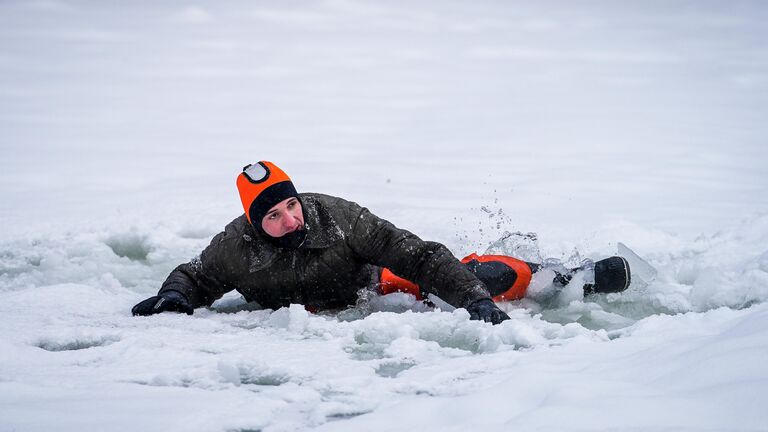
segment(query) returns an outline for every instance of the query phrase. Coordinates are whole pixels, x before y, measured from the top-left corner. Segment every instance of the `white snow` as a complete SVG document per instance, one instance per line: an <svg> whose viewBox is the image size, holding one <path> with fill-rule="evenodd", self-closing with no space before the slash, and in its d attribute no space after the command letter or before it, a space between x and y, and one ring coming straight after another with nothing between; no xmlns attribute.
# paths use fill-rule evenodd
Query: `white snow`
<svg viewBox="0 0 768 432"><path fill-rule="evenodd" d="M99 430L189 431L398 430L650 430L741 431L768 430L768 173L765 168L768 102L767 8L763 2L472 2L333 0L314 2L112 2L8 0L0 3L0 356L0 431ZM297 304L277 311L258 310L233 294L192 315L129 316L132 305L153 294L173 267L194 257L227 222L242 213L233 181L243 165L270 159L291 175L299 189L347 197L424 238L445 243L457 256L488 251L557 259L571 265L631 249L651 265L626 293L579 298L580 275L560 293L539 277L527 299L502 305L513 319L497 326L470 320L464 309L431 310L404 293L364 299L355 307L336 313L310 314ZM535 232L538 239L507 234Z"/></svg>

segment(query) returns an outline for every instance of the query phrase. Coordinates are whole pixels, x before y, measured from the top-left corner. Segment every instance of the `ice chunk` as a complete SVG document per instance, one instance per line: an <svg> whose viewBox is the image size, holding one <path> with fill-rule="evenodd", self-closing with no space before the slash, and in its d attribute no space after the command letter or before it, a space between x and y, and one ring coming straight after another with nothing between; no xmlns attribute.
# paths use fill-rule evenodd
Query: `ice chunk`
<svg viewBox="0 0 768 432"><path fill-rule="evenodd" d="M554 270L547 268L533 274L526 293L526 296L538 302L543 302L548 300L555 296L558 291L553 282L556 275Z"/></svg>
<svg viewBox="0 0 768 432"><path fill-rule="evenodd" d="M654 281L657 275L657 270L654 268L623 243L619 242L617 246L619 255L625 258L629 263L631 274L631 287L638 288L644 288Z"/></svg>
<svg viewBox="0 0 768 432"><path fill-rule="evenodd" d="M292 304L287 308L281 308L271 314L266 323L270 327L283 328L288 330L293 333L302 333L306 328L308 324L309 314L303 306L298 304Z"/></svg>

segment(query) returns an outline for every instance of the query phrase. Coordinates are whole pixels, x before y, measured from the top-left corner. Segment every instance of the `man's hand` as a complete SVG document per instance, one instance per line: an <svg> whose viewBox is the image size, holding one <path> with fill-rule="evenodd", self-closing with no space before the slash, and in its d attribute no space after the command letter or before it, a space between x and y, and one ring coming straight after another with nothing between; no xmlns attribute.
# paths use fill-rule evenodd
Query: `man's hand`
<svg viewBox="0 0 768 432"><path fill-rule="evenodd" d="M132 308L132 314L135 316L147 316L167 311L174 312L181 312L189 315L193 315L193 309L185 295L177 291L165 291L159 295L151 297L139 303Z"/></svg>
<svg viewBox="0 0 768 432"><path fill-rule="evenodd" d="M492 300L488 298L477 300L466 307L466 309L470 314L470 320L482 320L486 322L490 322L495 325L500 323L503 321L511 319L505 312L498 308Z"/></svg>

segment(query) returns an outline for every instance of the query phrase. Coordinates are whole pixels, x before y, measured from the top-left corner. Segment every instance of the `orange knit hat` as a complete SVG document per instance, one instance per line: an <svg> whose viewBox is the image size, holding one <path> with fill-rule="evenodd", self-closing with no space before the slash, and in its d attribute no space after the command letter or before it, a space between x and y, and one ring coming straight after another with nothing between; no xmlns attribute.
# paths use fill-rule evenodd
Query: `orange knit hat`
<svg viewBox="0 0 768 432"><path fill-rule="evenodd" d="M251 224L260 229L261 221L268 211L276 204L286 199L299 196L292 182L285 172L271 162L264 161L259 162L245 166L243 172L239 174L236 181L245 214Z"/></svg>

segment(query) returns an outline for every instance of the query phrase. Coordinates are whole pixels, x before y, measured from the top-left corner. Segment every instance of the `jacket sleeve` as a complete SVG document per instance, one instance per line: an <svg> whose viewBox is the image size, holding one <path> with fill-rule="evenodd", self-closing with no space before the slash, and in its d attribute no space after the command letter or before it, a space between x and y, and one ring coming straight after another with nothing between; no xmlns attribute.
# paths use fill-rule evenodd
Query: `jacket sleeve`
<svg viewBox="0 0 768 432"><path fill-rule="evenodd" d="M464 307L476 300L491 297L485 286L442 244L423 240L408 231L397 228L391 223L370 213L367 209L358 207L357 218L352 221L351 233L347 239L348 244L356 254L369 263L387 268L397 275L418 284L422 291L436 295L455 307Z"/></svg>
<svg viewBox="0 0 768 432"><path fill-rule="evenodd" d="M237 238L231 231L228 226L226 230L216 235L200 255L189 262L178 266L172 271L163 284L159 293L172 290L181 292L188 298L193 308L204 306L209 306L216 300L235 288L232 282L238 271L236 267L242 260L243 253L239 253Z"/></svg>

